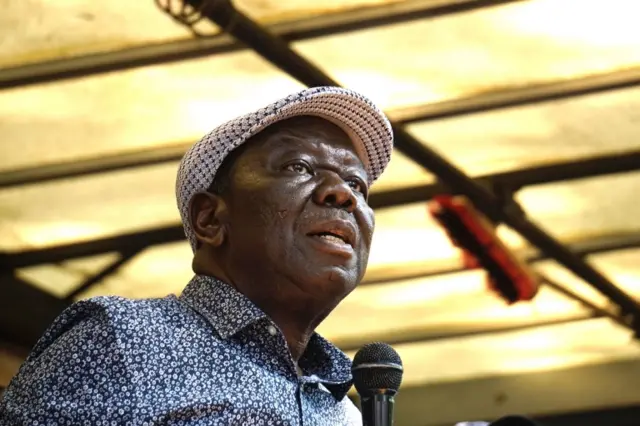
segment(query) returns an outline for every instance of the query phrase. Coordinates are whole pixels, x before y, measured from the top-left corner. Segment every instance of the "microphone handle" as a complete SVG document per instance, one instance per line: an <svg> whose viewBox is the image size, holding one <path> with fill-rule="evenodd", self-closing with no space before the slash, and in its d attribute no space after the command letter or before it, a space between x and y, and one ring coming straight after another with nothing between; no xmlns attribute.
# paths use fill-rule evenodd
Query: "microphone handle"
<svg viewBox="0 0 640 426"><path fill-rule="evenodd" d="M394 406L395 402L394 395L384 394L375 394L368 396L361 396L361 409L363 420L363 426L392 426L393 422Z"/></svg>

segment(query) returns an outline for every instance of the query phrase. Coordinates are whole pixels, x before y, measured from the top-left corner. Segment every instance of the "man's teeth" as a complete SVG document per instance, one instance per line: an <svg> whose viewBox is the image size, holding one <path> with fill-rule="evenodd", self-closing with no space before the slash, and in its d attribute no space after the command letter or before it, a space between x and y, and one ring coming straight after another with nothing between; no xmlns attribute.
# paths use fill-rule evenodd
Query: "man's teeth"
<svg viewBox="0 0 640 426"><path fill-rule="evenodd" d="M319 235L319 237L324 239L330 241L341 244L345 244L345 241L339 237L333 235L327 234L321 234L323 235Z"/></svg>

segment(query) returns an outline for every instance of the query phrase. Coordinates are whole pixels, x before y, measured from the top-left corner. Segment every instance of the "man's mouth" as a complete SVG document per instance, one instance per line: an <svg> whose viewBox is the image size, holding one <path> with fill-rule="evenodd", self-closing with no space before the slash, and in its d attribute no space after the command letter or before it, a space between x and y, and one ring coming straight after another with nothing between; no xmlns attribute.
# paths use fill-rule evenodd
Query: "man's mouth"
<svg viewBox="0 0 640 426"><path fill-rule="evenodd" d="M356 229L354 225L347 221L341 220L335 220L317 224L307 235L319 243L318 248L324 251L345 256L351 256L356 245Z"/></svg>
<svg viewBox="0 0 640 426"><path fill-rule="evenodd" d="M334 233L328 232L323 232L316 234L312 234L313 237L315 237L331 242L339 244L349 244L343 236Z"/></svg>

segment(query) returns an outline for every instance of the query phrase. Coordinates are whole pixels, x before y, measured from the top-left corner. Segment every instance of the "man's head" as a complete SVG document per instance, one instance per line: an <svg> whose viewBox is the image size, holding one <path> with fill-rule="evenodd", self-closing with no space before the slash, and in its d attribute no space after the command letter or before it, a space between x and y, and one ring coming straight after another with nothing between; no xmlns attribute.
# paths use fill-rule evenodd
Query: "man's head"
<svg viewBox="0 0 640 426"><path fill-rule="evenodd" d="M226 159L209 192L197 193L192 200L190 222L199 243L196 253L197 262L216 264L231 281L248 282L265 277L275 278L279 277L300 287L302 292L319 297L331 295L331 299L341 299L353 289L363 276L367 263L374 225L373 212L367 203L368 187L366 170L347 134L334 124L322 118L301 116L278 122L253 137Z"/></svg>
<svg viewBox="0 0 640 426"><path fill-rule="evenodd" d="M286 117L281 112L272 123L262 126L223 155L224 160L214 168L215 178L210 172L206 186L201 183L198 191L189 191L188 203L180 205L185 229L195 251L194 269L198 272L207 272L233 284L254 301L277 300L281 303L324 305L330 310L357 285L365 272L373 230L373 213L367 203L370 182L376 179L388 161L391 148L391 132L384 115L360 97L342 89L328 88L337 91L325 99L353 107L353 100L361 101L359 107L345 112L363 120L359 122L348 119L343 108L338 115L298 110ZM207 167L194 163L194 156L188 153L181 165L181 176L191 174L191 181L207 178L193 173L193 169L206 173ZM179 178L178 187L179 204L185 192ZM312 108L323 107L316 98ZM209 149L215 155L219 147Z"/></svg>

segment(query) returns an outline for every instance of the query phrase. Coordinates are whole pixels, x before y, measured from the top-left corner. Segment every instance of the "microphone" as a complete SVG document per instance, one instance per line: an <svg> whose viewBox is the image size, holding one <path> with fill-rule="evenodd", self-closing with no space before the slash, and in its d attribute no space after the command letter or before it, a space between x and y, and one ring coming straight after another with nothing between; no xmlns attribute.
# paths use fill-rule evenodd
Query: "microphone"
<svg viewBox="0 0 640 426"><path fill-rule="evenodd" d="M356 354L352 366L352 372L354 384L359 395L363 422L363 426L393 426L393 420L395 397L402 381L403 369L401 358L392 347L385 343L377 342L363 346Z"/></svg>
<svg viewBox="0 0 640 426"><path fill-rule="evenodd" d="M485 422L466 422L458 423L454 426L542 426L527 418L520 416L511 415L509 416L503 417L491 423Z"/></svg>
<svg viewBox="0 0 640 426"><path fill-rule="evenodd" d="M489 424L489 426L542 426L529 419L524 417L520 416L511 415L511 416L504 417L494 422Z"/></svg>

